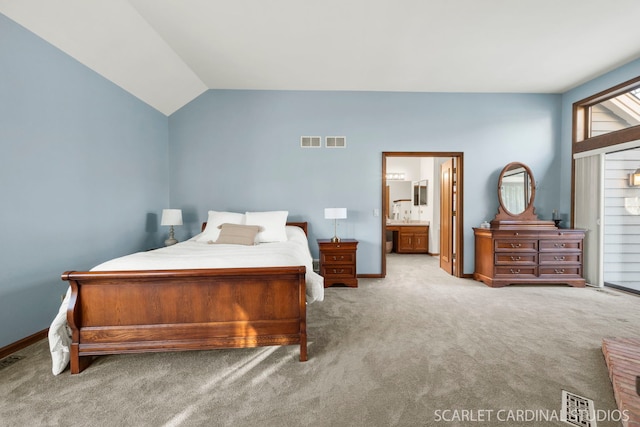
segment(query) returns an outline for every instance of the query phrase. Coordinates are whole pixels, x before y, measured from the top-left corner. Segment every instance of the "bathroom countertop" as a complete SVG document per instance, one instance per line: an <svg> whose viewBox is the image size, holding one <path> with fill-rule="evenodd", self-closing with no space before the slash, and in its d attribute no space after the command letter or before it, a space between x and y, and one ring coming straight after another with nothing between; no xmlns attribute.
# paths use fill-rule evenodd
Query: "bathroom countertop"
<svg viewBox="0 0 640 427"><path fill-rule="evenodd" d="M429 226L431 222L427 221L419 221L413 220L406 222L398 220L393 220L391 221L387 221L386 225L389 226Z"/></svg>

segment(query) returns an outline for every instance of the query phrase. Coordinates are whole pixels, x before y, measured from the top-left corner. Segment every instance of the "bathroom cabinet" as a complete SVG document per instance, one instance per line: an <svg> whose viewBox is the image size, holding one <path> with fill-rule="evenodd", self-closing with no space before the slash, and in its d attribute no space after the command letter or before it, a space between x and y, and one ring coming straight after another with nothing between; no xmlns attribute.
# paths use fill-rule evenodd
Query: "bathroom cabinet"
<svg viewBox="0 0 640 427"><path fill-rule="evenodd" d="M396 253L428 253L429 245L429 226L427 225L396 224L394 225L387 225L385 230L393 232L393 248Z"/></svg>

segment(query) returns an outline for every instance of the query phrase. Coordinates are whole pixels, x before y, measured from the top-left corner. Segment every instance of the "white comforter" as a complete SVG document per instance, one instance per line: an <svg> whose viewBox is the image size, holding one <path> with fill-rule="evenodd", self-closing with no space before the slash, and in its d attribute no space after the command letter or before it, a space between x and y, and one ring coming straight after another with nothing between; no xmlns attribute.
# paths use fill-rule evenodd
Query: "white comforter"
<svg viewBox="0 0 640 427"><path fill-rule="evenodd" d="M95 267L90 271L155 270L211 268L230 268L295 266L304 265L306 269L306 291L307 303L324 300L324 279L313 271L313 266L307 238L301 228L288 226L286 229L288 242L263 243L253 246L218 244L211 244L197 241L198 235L184 242L171 246L151 251L137 253L110 260ZM53 364L52 373L56 376L65 369L69 361L70 332L66 320L66 313L70 291L67 294L49 330L49 343Z"/></svg>
<svg viewBox="0 0 640 427"><path fill-rule="evenodd" d="M254 267L295 266L304 265L306 269L306 286L307 302L322 301L324 297L324 283L323 278L313 271L312 260L306 236L301 228L290 226L286 228L288 240L284 242L263 243L252 246L217 244L212 244L197 241L198 235L185 242L151 251L137 253L113 259L94 267L91 271L150 270L186 269L209 268L239 268Z"/></svg>

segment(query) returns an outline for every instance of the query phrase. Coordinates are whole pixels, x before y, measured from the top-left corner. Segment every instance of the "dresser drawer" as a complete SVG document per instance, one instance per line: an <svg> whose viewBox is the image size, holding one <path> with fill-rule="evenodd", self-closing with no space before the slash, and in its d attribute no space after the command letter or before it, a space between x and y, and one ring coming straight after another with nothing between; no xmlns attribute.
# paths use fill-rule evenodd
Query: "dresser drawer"
<svg viewBox="0 0 640 427"><path fill-rule="evenodd" d="M529 278L533 278L537 277L537 266L520 266L513 265L511 266L495 266L495 273L496 277L508 277L516 279Z"/></svg>
<svg viewBox="0 0 640 427"><path fill-rule="evenodd" d="M540 251L582 251L582 240L540 240Z"/></svg>
<svg viewBox="0 0 640 427"><path fill-rule="evenodd" d="M494 245L496 251L512 251L527 251L536 252L538 249L538 240L512 239L496 239Z"/></svg>
<svg viewBox="0 0 640 427"><path fill-rule="evenodd" d="M352 265L323 265L321 268L320 275L326 279L339 278L350 278L356 276L355 271L355 267Z"/></svg>
<svg viewBox="0 0 640 427"><path fill-rule="evenodd" d="M553 253L542 253L539 255L540 263L541 265L546 264L562 265L563 264L581 264L582 260L581 253L568 253L557 252Z"/></svg>
<svg viewBox="0 0 640 427"><path fill-rule="evenodd" d="M507 240L518 240L525 239L538 240L538 232L534 231L526 230L511 231L503 230L498 231L494 231L492 236L496 239Z"/></svg>
<svg viewBox="0 0 640 427"><path fill-rule="evenodd" d="M531 264L536 265L538 264L537 253L501 253L497 252L495 255L495 265L518 265L525 264L523 265Z"/></svg>
<svg viewBox="0 0 640 427"><path fill-rule="evenodd" d="M572 276L581 277L582 271L581 266L540 266L540 277L547 276Z"/></svg>
<svg viewBox="0 0 640 427"><path fill-rule="evenodd" d="M336 251L334 252L322 252L321 257L321 264L354 264L356 255L355 252L344 252Z"/></svg>

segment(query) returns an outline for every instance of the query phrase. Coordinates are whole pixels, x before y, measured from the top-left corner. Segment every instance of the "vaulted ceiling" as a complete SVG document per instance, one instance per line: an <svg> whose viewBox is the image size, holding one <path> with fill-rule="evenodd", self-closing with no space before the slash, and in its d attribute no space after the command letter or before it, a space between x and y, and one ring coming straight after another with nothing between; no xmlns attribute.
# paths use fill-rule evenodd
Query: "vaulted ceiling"
<svg viewBox="0 0 640 427"><path fill-rule="evenodd" d="M208 89L323 90L445 92L495 92L560 93L640 57L640 0L224 0L0 0L0 12L168 116Z"/></svg>

